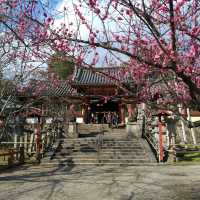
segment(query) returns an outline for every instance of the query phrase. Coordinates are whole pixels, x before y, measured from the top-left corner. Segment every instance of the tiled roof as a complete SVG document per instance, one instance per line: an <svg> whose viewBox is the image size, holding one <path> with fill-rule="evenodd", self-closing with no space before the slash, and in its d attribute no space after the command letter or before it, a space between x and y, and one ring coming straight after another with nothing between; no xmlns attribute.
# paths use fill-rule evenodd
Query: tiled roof
<svg viewBox="0 0 200 200"><path fill-rule="evenodd" d="M44 81L33 80L24 88L20 91L18 92L18 96L33 97L50 97L73 96L82 96L83 94L77 92L77 90L72 86L79 85L89 85L93 86L100 85L106 86L107 85L115 85L121 83L129 85L132 81L131 77L129 73L125 71L125 67L102 68L97 68L93 70L94 69L83 67L78 67L76 66L71 80L63 81L58 80L57 82L52 81L48 80Z"/></svg>
<svg viewBox="0 0 200 200"><path fill-rule="evenodd" d="M102 67L104 68L100 68L96 70L104 73L107 74L112 77L123 83L130 83L128 82L132 81L131 75L127 69L126 67Z"/></svg>
<svg viewBox="0 0 200 200"><path fill-rule="evenodd" d="M81 67L75 67L75 68L72 80L75 84L92 85L113 85L119 82L117 81L119 81L122 83L130 83L131 79L130 74L124 70L125 69L121 67L109 68L97 68L93 70L89 68ZM104 72L105 74L105 75L103 74Z"/></svg>
<svg viewBox="0 0 200 200"><path fill-rule="evenodd" d="M62 81L58 83L53 83L45 81L41 82L37 82L36 80L36 82L29 84L32 86L28 86L22 90L18 92L18 96L33 97L52 97L71 96L77 96L79 95L76 90L77 89L72 88L70 84L66 81Z"/></svg>
<svg viewBox="0 0 200 200"><path fill-rule="evenodd" d="M66 82L62 82L57 86L49 85L48 88L41 93L41 96L49 96L53 97L52 96L56 97L65 96L78 95L77 91L73 88L72 88L70 84Z"/></svg>

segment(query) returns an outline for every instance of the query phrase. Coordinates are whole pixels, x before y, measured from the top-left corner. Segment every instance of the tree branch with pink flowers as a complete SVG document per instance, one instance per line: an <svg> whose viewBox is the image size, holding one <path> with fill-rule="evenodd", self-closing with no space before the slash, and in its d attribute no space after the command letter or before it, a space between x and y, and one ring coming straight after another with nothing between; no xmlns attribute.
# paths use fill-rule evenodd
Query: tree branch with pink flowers
<svg viewBox="0 0 200 200"><path fill-rule="evenodd" d="M141 0L136 1L130 0L106 0L102 1L94 0L79 0L74 3L74 12L79 18L79 22L87 34L87 36L79 33L79 37L73 37L76 33L69 29L70 25L66 24L52 36L51 40L58 51L65 51L65 47L68 53L76 52L74 55L79 63L88 61L89 65L99 64L97 60L93 59L91 61L86 60L88 55L97 55L106 61L110 55L110 61L120 59L119 65L123 64L122 59L127 65L127 70L132 76L136 83L142 86L138 94L139 101L151 101L155 99L158 105L166 105L167 103L176 104L180 102L186 106L190 104L199 105L200 101L200 45L199 41L200 37L200 30L199 25L200 17L200 5L199 1L195 0L188 1L184 0L172 1L174 0L160 0L162 1L152 0L147 1ZM157 78L167 77L165 76L171 76L167 82L163 79L162 84L151 84L156 82ZM163 96L163 86L167 91L169 98L166 98L166 90ZM103 49L105 53L98 53L99 49ZM79 45L74 48L75 43ZM153 88L146 88L153 85ZM88 15L84 15L87 11ZM113 53L115 57L111 56Z"/></svg>

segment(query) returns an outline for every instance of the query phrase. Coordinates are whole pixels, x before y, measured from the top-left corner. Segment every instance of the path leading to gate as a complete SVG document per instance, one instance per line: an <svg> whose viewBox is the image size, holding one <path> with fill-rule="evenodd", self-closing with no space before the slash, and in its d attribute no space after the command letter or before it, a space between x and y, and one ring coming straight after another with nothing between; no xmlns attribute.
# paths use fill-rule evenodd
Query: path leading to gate
<svg viewBox="0 0 200 200"><path fill-rule="evenodd" d="M45 167L40 165L41 166L23 166L0 174L0 200L150 200L148 199L157 200L200 200L200 166L196 165L192 166L171 166L167 165L159 166L130 166L126 167L112 166L103 166L99 167L89 166L77 166L73 168L65 166L56 167L54 166Z"/></svg>

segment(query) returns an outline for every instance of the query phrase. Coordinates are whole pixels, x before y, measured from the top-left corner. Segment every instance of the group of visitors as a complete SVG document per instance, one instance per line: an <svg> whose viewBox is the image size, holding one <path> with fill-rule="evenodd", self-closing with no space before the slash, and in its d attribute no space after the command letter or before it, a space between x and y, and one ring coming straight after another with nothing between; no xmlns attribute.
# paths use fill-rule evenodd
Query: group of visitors
<svg viewBox="0 0 200 200"><path fill-rule="evenodd" d="M119 117L117 113L115 112L108 112L106 113L91 113L91 116L89 124L90 123L94 123L99 124L99 123L106 124L110 124L108 125L118 127L119 119Z"/></svg>

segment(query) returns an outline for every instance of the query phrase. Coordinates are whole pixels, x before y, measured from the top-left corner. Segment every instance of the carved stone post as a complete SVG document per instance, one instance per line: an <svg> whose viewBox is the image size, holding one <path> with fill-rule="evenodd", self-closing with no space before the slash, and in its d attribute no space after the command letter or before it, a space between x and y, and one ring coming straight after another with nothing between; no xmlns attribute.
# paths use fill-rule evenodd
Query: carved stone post
<svg viewBox="0 0 200 200"><path fill-rule="evenodd" d="M17 149L18 145L18 136L15 132L14 137L14 149Z"/></svg>
<svg viewBox="0 0 200 200"><path fill-rule="evenodd" d="M197 143L194 130L195 129L191 128L191 132L193 143L195 146ZM190 122L191 120L191 116L189 108L187 108L187 115Z"/></svg>

